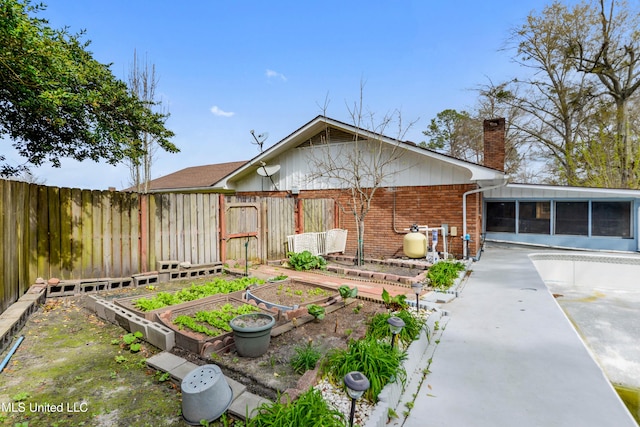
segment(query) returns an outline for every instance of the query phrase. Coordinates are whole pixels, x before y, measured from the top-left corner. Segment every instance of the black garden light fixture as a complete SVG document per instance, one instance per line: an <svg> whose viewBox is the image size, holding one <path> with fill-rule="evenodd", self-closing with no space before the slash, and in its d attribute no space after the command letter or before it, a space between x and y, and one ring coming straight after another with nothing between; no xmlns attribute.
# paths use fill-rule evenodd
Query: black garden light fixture
<svg viewBox="0 0 640 427"><path fill-rule="evenodd" d="M351 399L350 421L349 426L353 426L354 416L355 414L356 400L363 396L363 394L370 388L370 383L367 377L363 373L356 371L352 371L345 375L343 380L348 394Z"/></svg>
<svg viewBox="0 0 640 427"><path fill-rule="evenodd" d="M400 318L396 316L392 316L387 321L390 327L390 330L392 334L391 348L393 349L395 344L396 335L399 334L405 325L405 322Z"/></svg>
<svg viewBox="0 0 640 427"><path fill-rule="evenodd" d="M420 312L419 311L419 297L423 287L423 284L419 282L415 282L411 284L411 287L413 291L416 296L416 313Z"/></svg>

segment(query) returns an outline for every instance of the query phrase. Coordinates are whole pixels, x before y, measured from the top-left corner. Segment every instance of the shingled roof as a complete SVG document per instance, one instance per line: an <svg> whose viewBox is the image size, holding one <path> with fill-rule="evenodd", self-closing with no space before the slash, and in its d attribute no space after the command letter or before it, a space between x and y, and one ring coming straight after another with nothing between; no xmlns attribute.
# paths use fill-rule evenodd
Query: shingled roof
<svg viewBox="0 0 640 427"><path fill-rule="evenodd" d="M246 161L231 162L189 167L161 177L154 179L149 182L149 191L181 189L194 188L211 186L224 177L246 163ZM129 191L135 191L135 188L130 188Z"/></svg>

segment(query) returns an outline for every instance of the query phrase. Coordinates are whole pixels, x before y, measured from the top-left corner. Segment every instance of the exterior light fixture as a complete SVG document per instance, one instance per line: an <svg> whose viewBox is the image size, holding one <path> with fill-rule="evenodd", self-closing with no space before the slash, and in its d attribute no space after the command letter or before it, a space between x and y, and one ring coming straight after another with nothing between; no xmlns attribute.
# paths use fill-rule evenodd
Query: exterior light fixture
<svg viewBox="0 0 640 427"><path fill-rule="evenodd" d="M367 377L362 373L357 371L353 371L346 374L343 380L348 394L351 399L350 421L349 426L353 426L355 412L356 400L360 398L370 387L370 383Z"/></svg>
<svg viewBox="0 0 640 427"><path fill-rule="evenodd" d="M400 318L396 316L392 316L387 321L390 327L390 330L392 334L391 348L393 349L395 344L396 335L399 334L405 325L405 322Z"/></svg>
<svg viewBox="0 0 640 427"><path fill-rule="evenodd" d="M421 292L423 287L422 283L416 282L411 284L411 287L416 296L416 313L420 312L419 311L419 296Z"/></svg>

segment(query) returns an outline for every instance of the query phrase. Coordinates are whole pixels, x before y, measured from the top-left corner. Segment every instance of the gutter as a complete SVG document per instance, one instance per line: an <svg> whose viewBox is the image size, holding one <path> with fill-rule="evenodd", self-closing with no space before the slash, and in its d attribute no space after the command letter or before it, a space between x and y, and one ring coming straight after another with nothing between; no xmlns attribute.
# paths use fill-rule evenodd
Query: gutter
<svg viewBox="0 0 640 427"><path fill-rule="evenodd" d="M463 229L462 234L463 240L467 234L467 196L473 194L483 192L494 189L506 186L508 182L506 176L502 183L483 188L479 188L465 192L463 195ZM468 256L467 251L467 245L463 244L463 259L467 259ZM474 257L473 260L477 262L477 257Z"/></svg>

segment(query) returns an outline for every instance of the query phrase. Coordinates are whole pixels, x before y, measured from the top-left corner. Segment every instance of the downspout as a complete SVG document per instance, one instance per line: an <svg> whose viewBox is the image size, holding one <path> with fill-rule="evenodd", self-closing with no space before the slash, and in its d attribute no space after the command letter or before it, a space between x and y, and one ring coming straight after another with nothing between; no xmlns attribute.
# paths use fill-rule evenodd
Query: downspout
<svg viewBox="0 0 640 427"><path fill-rule="evenodd" d="M483 192L494 189L498 188L503 187L507 184L507 178L505 178L503 182L499 184L483 188L479 188L465 192L463 195L463 229L462 236L464 239L467 234L467 196L473 194ZM463 244L463 259L467 259L467 245ZM478 259L474 259L474 261Z"/></svg>

